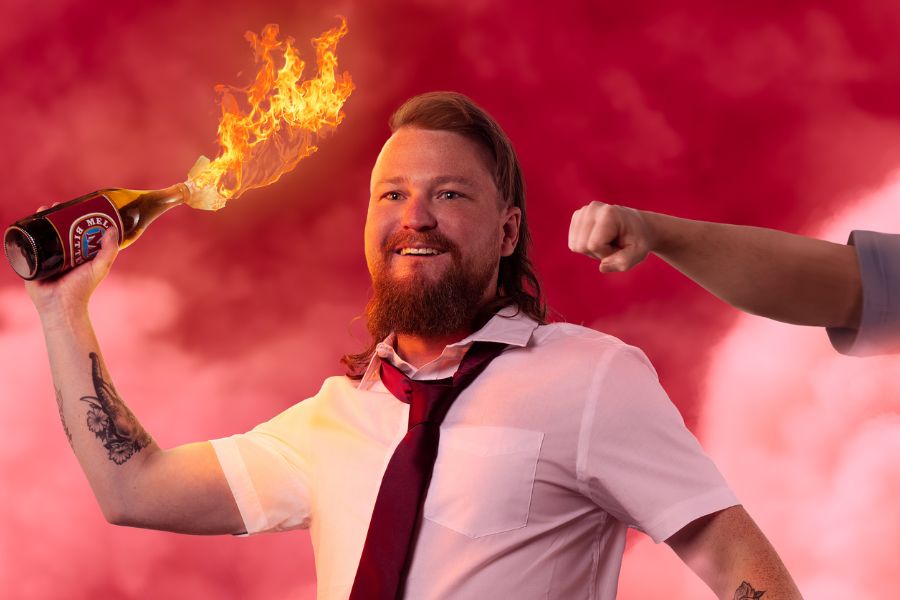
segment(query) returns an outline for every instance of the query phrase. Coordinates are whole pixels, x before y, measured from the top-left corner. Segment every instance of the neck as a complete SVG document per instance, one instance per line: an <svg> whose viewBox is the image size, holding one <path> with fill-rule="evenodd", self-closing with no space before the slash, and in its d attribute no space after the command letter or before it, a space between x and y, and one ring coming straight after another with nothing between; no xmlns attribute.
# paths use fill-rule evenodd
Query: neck
<svg viewBox="0 0 900 600"><path fill-rule="evenodd" d="M467 331L461 331L447 336L431 337L426 337L404 334L396 334L396 353L404 360L418 369L439 357L447 345L455 343L463 339L473 332Z"/></svg>

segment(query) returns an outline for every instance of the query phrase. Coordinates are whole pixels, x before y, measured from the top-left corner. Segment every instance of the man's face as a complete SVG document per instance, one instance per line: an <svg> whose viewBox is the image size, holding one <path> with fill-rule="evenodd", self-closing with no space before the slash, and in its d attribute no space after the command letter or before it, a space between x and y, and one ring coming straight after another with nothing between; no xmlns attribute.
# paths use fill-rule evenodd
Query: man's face
<svg viewBox="0 0 900 600"><path fill-rule="evenodd" d="M467 296L475 292L474 303L480 305L494 297L500 257L512 254L517 240L520 210L501 201L485 153L478 145L459 134L405 127L400 129L386 142L373 168L365 235L366 260L378 295L379 286L390 285L394 293L411 297L421 296L428 290L452 280L469 285L477 283L478 290L466 289Z"/></svg>

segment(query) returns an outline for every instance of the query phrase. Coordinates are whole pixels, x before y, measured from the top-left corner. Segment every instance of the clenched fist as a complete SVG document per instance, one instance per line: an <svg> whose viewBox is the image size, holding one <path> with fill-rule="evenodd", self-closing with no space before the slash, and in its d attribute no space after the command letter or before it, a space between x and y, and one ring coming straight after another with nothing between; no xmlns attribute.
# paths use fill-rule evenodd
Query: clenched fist
<svg viewBox="0 0 900 600"><path fill-rule="evenodd" d="M568 244L571 250L600 260L600 272L626 271L642 261L653 248L655 244L654 234L642 214L634 209L595 201L575 211L572 217L569 233Z"/></svg>

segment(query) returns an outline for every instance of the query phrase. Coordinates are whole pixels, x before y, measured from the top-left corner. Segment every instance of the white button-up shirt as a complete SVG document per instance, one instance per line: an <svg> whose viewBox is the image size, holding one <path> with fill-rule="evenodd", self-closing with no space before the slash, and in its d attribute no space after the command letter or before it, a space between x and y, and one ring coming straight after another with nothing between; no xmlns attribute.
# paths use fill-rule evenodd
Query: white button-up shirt
<svg viewBox="0 0 900 600"><path fill-rule="evenodd" d="M249 533L309 527L315 551L318 599L347 599L352 586L381 479L395 447L405 435L409 405L391 396L379 379L379 361L387 359L415 380L450 377L473 341L501 342L510 345L455 401L441 427L440 447L405 588L407 599L534 599L614 598L628 525L644 531L659 543L695 519L739 503L717 470L707 457L660 386L655 372L642 352L610 336L572 324L541 325L506 308L470 337L447 347L439 358L417 370L394 353L390 338L380 345L362 381L331 376L318 393L247 433L212 441Z"/></svg>

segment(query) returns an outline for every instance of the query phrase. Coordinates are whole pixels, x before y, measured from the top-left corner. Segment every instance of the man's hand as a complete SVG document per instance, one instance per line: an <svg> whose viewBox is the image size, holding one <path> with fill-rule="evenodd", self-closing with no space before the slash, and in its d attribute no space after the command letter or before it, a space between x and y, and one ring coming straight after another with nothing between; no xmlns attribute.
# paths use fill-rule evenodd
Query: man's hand
<svg viewBox="0 0 900 600"><path fill-rule="evenodd" d="M93 259L75 268L56 279L26 281L25 286L42 319L53 318L86 310L89 299L95 289L108 273L118 253L118 233L114 227L105 232L101 240L101 249ZM44 206L38 209L39 211L48 208Z"/></svg>
<svg viewBox="0 0 900 600"><path fill-rule="evenodd" d="M598 202L592 202L574 212L570 225L568 245L571 250L600 260L600 272L626 271L642 261L653 248L656 242L654 233L640 212L630 208Z"/></svg>

